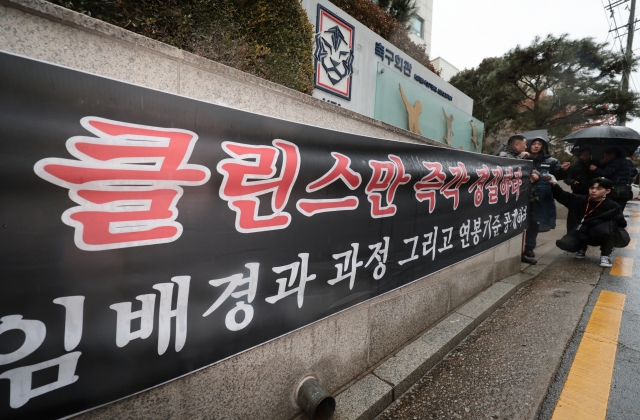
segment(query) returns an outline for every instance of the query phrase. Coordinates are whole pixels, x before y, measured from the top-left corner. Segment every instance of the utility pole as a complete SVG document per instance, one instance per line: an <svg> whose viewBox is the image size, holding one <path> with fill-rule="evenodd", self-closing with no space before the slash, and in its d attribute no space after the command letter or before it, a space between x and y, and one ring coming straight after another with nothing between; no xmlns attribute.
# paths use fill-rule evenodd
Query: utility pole
<svg viewBox="0 0 640 420"><path fill-rule="evenodd" d="M630 13L627 35L627 44L626 46L624 67L621 87L623 92L625 93L629 91L629 82L633 52L632 47L635 28L634 29L635 21L635 10L636 0L631 0ZM627 119L626 114L624 114L619 116L617 125L625 127Z"/></svg>

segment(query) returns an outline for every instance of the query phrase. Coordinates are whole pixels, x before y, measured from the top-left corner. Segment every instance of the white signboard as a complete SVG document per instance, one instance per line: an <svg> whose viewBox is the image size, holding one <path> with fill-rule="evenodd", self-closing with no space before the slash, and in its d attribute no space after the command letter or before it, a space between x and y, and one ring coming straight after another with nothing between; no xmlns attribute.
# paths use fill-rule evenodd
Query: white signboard
<svg viewBox="0 0 640 420"><path fill-rule="evenodd" d="M442 97L467 114L472 115L473 100L362 24L334 5L326 0L303 0L302 5L305 9L309 19L316 27L314 56L315 72L315 90L312 96L373 118L375 110L375 102L385 98L376 98L376 80L378 69L378 63L382 61L387 71L398 71L410 78L416 89L426 89L432 94ZM381 50L384 55L380 57Z"/></svg>
<svg viewBox="0 0 640 420"><path fill-rule="evenodd" d="M347 100L351 100L351 94L354 56L354 27L319 4L316 27L314 59L315 63L315 88Z"/></svg>

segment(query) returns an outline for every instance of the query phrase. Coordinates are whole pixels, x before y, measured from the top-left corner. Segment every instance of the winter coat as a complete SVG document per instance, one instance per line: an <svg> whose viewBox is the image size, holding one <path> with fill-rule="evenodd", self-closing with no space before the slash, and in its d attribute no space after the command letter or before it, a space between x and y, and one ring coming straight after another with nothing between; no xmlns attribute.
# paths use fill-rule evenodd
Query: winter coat
<svg viewBox="0 0 640 420"><path fill-rule="evenodd" d="M507 146L507 147L497 155L500 157L504 157L518 159L524 159L524 158L521 153L519 153L514 149L511 148Z"/></svg>
<svg viewBox="0 0 640 420"><path fill-rule="evenodd" d="M511 148L507 146L504 150L499 153L498 157L503 157L524 160L522 159L526 159L522 154ZM530 202L538 201L538 196L535 187L532 185L530 188ZM531 174L536 174L540 179L541 177L539 172L533 169Z"/></svg>
<svg viewBox="0 0 640 420"><path fill-rule="evenodd" d="M543 232L556 227L556 205L551 190L551 186L542 176L539 181L534 184L538 197L538 202L531 202L530 220L540 224L540 231ZM527 158L533 162L534 169L543 175L546 173L553 175L559 180L566 178L566 171L562 170L560 162L549 154L547 142L543 139L539 138L534 140L543 140L543 147L537 155Z"/></svg>
<svg viewBox="0 0 640 420"><path fill-rule="evenodd" d="M577 194L588 195L589 183L592 179L596 177L590 170L591 162L585 162L579 159L578 161L573 163L570 168L564 182L571 187L573 193Z"/></svg>
<svg viewBox="0 0 640 420"><path fill-rule="evenodd" d="M531 156L527 159L533 160L534 169L543 174L546 173L545 172L555 176L559 180L564 179L567 175L567 171L562 170L560 162L556 159L550 156L549 154L543 155L543 151L542 151L535 156Z"/></svg>
<svg viewBox="0 0 640 420"><path fill-rule="evenodd" d="M618 238L616 234L617 229L626 227L626 221L623 215L622 210L619 206L617 209L613 209L606 212L594 219L589 221L581 231L586 228L586 244L594 246L599 246L605 243L613 236L614 238L614 246L619 247L623 247L627 246L629 242L629 238L627 233L625 243L617 243L620 239L624 240L623 237ZM613 221L613 227L611 224ZM605 200L612 201L607 199Z"/></svg>
<svg viewBox="0 0 640 420"><path fill-rule="evenodd" d="M612 160L605 164L603 168L598 168L591 172L597 177L603 177L609 179L613 185L629 185L634 177L638 174L638 171L630 161L623 157L619 157Z"/></svg>
<svg viewBox="0 0 640 420"><path fill-rule="evenodd" d="M563 190L559 185L554 185L551 190L554 198L560 203L568 208L567 230L570 231L579 224L584 215L587 204L589 201L589 197L585 195L581 195L573 194ZM592 227L606 220L612 220L620 227L626 227L627 223L618 204L612 200L605 198L604 202L600 205L588 215L583 223L587 227ZM589 210L593 209L597 203L590 201Z"/></svg>

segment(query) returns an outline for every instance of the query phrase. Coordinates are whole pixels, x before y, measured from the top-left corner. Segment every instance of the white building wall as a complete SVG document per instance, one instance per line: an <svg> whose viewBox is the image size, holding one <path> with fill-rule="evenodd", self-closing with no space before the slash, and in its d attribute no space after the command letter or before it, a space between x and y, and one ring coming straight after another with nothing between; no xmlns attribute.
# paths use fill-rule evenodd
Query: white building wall
<svg viewBox="0 0 640 420"><path fill-rule="evenodd" d="M314 97L373 118L375 107L376 79L378 68L378 63L382 61L375 53L375 44L378 42L400 54L412 63L412 80L414 72L438 88L452 96L452 104L469 115L472 115L473 100L469 97L420 64L415 60L411 59L408 55L327 0L302 0L302 6L306 11L309 19L315 29L317 17L317 5L319 4L342 18L355 28L354 47L354 55L351 99L347 100L318 89L314 89ZM418 0L432 5L432 0Z"/></svg>
<svg viewBox="0 0 640 420"><path fill-rule="evenodd" d="M449 82L450 79L457 74L460 70L452 64L440 57L438 57L432 60L432 65L437 69L435 70L440 70L440 77L446 81Z"/></svg>
<svg viewBox="0 0 640 420"><path fill-rule="evenodd" d="M422 38L412 33L410 34L410 38L414 43L418 44L422 44L426 46L426 53L431 56L431 45L432 27L433 5L433 0L417 0L416 2L418 6L417 15L424 20L423 33Z"/></svg>

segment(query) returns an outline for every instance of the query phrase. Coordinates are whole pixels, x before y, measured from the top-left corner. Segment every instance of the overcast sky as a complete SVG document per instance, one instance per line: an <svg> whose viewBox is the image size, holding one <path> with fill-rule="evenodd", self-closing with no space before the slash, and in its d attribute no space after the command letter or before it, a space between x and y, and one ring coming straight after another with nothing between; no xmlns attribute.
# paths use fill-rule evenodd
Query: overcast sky
<svg viewBox="0 0 640 420"><path fill-rule="evenodd" d="M614 22L602 4L608 4L610 0L433 0L432 58L441 57L460 69L475 67L486 57L500 56L518 44L525 46L530 44L535 36L543 37L550 33L556 35L568 33L571 38L593 37L598 42L608 42L611 49L615 32L609 34L609 30L614 28ZM625 9L627 3L615 9L615 22L619 26L628 23L629 11ZM640 88L640 76L635 72L632 78L631 89ZM640 132L640 120L636 119L626 125ZM635 33L634 48L640 47L640 32ZM616 41L615 48L620 50L620 43ZM640 16L640 10L636 10L636 16ZM622 37L623 41L626 46L626 38ZM620 34L627 33L621 29Z"/></svg>

